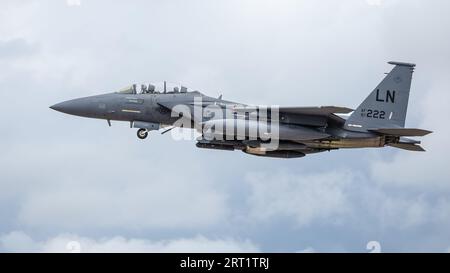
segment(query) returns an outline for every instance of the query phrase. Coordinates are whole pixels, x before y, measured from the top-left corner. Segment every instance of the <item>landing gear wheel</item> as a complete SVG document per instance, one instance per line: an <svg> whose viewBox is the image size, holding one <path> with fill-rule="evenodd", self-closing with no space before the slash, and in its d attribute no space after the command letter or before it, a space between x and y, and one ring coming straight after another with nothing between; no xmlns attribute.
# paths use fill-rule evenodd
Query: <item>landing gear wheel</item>
<svg viewBox="0 0 450 273"><path fill-rule="evenodd" d="M137 136L139 139L143 139L147 138L148 134L148 131L145 129L139 129L137 132Z"/></svg>

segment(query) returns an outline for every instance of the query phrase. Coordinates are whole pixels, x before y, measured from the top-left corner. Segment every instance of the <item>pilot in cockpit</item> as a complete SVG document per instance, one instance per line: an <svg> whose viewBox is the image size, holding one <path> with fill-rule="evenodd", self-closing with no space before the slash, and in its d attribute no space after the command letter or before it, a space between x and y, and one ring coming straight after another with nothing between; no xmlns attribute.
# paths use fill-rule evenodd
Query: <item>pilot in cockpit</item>
<svg viewBox="0 0 450 273"><path fill-rule="evenodd" d="M141 87L141 93L144 94L148 93L148 90L146 85L142 84Z"/></svg>
<svg viewBox="0 0 450 273"><path fill-rule="evenodd" d="M150 83L147 87L147 85L142 84L141 87L141 93L144 94L148 94L155 93L155 86L151 84Z"/></svg>

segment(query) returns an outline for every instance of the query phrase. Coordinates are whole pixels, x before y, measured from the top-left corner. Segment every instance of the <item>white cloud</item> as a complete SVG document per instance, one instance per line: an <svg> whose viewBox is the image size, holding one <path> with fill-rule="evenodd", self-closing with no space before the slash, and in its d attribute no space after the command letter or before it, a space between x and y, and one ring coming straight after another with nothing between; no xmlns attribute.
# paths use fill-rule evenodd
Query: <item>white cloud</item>
<svg viewBox="0 0 450 273"><path fill-rule="evenodd" d="M70 7L75 6L80 6L81 4L81 0L66 0L67 7L68 6Z"/></svg>
<svg viewBox="0 0 450 273"><path fill-rule="evenodd" d="M416 194L389 194L378 189L378 197L374 200L378 201L369 213L373 213L378 222L379 227L390 228L406 231L407 230L426 226L430 224L446 227L450 226L450 220L445 216L450 214L450 200L445 197L438 197L437 200L425 195Z"/></svg>
<svg viewBox="0 0 450 273"><path fill-rule="evenodd" d="M314 230L312 241L307 243L317 250L336 244L345 246L366 243L358 241L367 234L393 234L391 249L400 250L414 238L418 243L415 249L446 249L450 210L447 158L447 122L449 38L449 1L368 1L382 6L371 7L361 0L345 1L186 1L157 2L143 1L136 6L124 2L90 1L79 8L69 8L62 2L57 6L54 1L2 1L0 12L0 98L4 102L0 118L2 138L0 160L0 232L23 228L39 232L56 234L68 232L96 234L128 234L170 230L188 237L188 243L199 238L190 238L193 230L202 234L212 231L231 235L249 234L270 251L273 247L299 249L292 238L301 238L297 228ZM114 90L133 81L177 80L212 95L223 93L226 99L255 103L274 103L286 105L304 105L331 104L355 107L382 77L383 63L391 59L417 62L408 120L409 125L436 131L423 139L427 153L376 151L377 157L367 150L314 155L300 160L285 161L256 158L241 154L196 150L191 143L178 143L153 135L148 142L139 143L125 124L106 129L106 123L51 113L46 107L61 100ZM42 241L34 239L34 233L9 233L10 247L43 250L58 238L86 240L83 245L147 245L166 247L181 240L151 241L113 237L104 239L65 235ZM418 245L432 235L417 231L432 226L436 240L428 244ZM295 225L277 226L277 219L292 220ZM342 170L342 166L354 170L356 164L358 172ZM371 166L371 172L362 164L360 160ZM58 249L65 250L64 243L58 243ZM250 195L241 194L248 186ZM332 237L334 231L344 235Z"/></svg>
<svg viewBox="0 0 450 273"><path fill-rule="evenodd" d="M263 172L246 174L246 181L250 187L250 193L247 200L249 217L246 221L259 224L284 220L295 221L297 229L304 229L319 224L323 225L352 226L352 229L381 229L409 230L421 227L425 227L429 224L446 227L450 226L450 219L446 216L450 214L450 199L445 195L431 195L424 193L417 193L406 190L402 191L388 191L377 183L374 177L366 176L358 171L337 170L315 173L300 170L295 172L286 170L274 173Z"/></svg>
<svg viewBox="0 0 450 273"><path fill-rule="evenodd" d="M296 253L316 253L316 252L313 248L309 247L307 248L306 248L302 250L297 251Z"/></svg>
<svg viewBox="0 0 450 273"><path fill-rule="evenodd" d="M38 251L39 247L30 236L20 231L12 231L11 233L5 234L0 235L0 250L3 252L8 252L13 251L20 252L18 251L26 252L26 251L30 252L34 252Z"/></svg>
<svg viewBox="0 0 450 273"><path fill-rule="evenodd" d="M382 0L365 0L368 5L374 6L378 6L382 5Z"/></svg>
<svg viewBox="0 0 450 273"><path fill-rule="evenodd" d="M450 100L450 95L448 91L448 83L440 80L437 74L432 85L421 103L422 107L418 108L422 117L422 121L418 127L434 131L431 135L421 138L422 145L427 151L424 153L417 153L405 151L397 151L393 158L380 158L374 161L371 167L371 172L375 181L388 188L388 187L407 189L413 189L427 192L440 191L450 191L450 168L448 168L448 159L450 152L450 148L447 144L450 133L450 128L445 121L450 120L450 114L447 109L447 105Z"/></svg>
<svg viewBox="0 0 450 273"><path fill-rule="evenodd" d="M96 239L70 234L63 234L41 241L32 239L29 235L20 231L16 231L6 234L0 235L0 250L8 252L107 252L208 252L259 252L259 248L248 240L240 241L228 238L226 239L209 239L200 235L190 238L185 238L155 241L138 238L125 238L120 236L107 238Z"/></svg>
<svg viewBox="0 0 450 273"><path fill-rule="evenodd" d="M124 228L128 230L157 229L174 229L179 226L185 229L207 229L223 223L228 215L227 193L220 191L220 187L215 186L214 173L204 170L199 163L198 167L186 165L182 158L177 161L178 165L171 165L172 171L167 170L159 154L148 155L145 160L129 158L123 159L114 156L131 152L131 147L117 147L109 153L93 155L89 158L85 158L84 153L102 146L111 146L115 144L101 141L96 144L86 142L77 149L68 150L62 146L58 148L26 155L29 147L12 148L10 157L8 151L4 152L5 157L0 159L3 166L8 166L8 170L3 173L5 180L0 186L1 190L0 196L13 197L20 193L21 197L17 219L22 224L32 227L69 230L92 230L98 228ZM26 173L20 173L23 164L31 164ZM131 169L123 168L125 163ZM53 162L50 166L43 162ZM33 175L35 179L30 179L28 175ZM147 171L150 166L154 171ZM141 149L140 144L134 148Z"/></svg>
<svg viewBox="0 0 450 273"><path fill-rule="evenodd" d="M248 203L252 219L270 221L274 221L280 216L293 218L299 227L309 225L316 221L339 222L339 217L349 213L351 209L347 194L353 178L352 174L348 171L333 171L321 174L280 172L272 173L250 173L246 175L246 181L250 186L250 195L248 198Z"/></svg>

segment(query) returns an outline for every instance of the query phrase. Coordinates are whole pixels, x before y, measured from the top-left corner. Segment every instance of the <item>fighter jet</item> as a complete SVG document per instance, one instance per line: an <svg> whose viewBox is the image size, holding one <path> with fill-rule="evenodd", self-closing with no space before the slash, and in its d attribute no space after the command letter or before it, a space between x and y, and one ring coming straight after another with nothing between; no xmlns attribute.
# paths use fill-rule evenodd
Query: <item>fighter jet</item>
<svg viewBox="0 0 450 273"><path fill-rule="evenodd" d="M309 154L348 148L379 148L388 146L410 151L426 151L419 145L420 141L408 137L423 137L432 131L410 128L405 128L405 123L413 71L416 65L411 63L397 62L388 62L395 66L355 110L349 108L332 106L306 107L288 107L252 105L223 100L221 94L217 99L182 86L169 87L165 81L162 86L151 85L141 85L139 92L136 84L116 92L75 99L56 104L49 108L64 113L79 116L106 120L111 127L111 121L125 121L130 123L130 127L137 128L138 139L146 139L150 131L160 130L165 133L177 127L194 129L201 135L196 140L196 146L201 148L234 151L239 150L251 155L280 158L299 158Z"/></svg>

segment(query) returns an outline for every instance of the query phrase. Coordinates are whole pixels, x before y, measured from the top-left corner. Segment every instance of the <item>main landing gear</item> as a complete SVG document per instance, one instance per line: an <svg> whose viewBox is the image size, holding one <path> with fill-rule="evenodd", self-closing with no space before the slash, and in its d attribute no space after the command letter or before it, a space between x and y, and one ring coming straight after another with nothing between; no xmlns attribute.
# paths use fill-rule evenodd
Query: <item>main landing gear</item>
<svg viewBox="0 0 450 273"><path fill-rule="evenodd" d="M137 137L140 139L146 139L148 136L148 130L146 129L142 129L142 128L138 130L137 133Z"/></svg>

